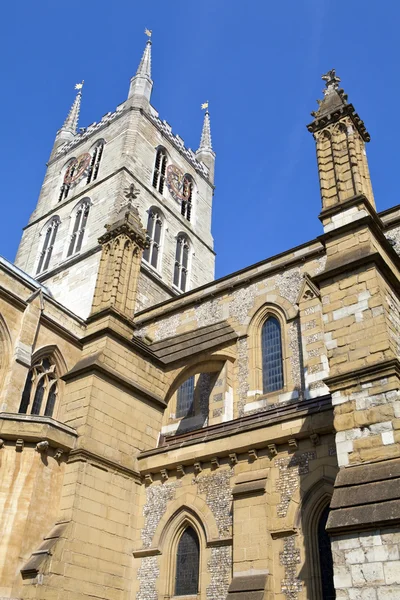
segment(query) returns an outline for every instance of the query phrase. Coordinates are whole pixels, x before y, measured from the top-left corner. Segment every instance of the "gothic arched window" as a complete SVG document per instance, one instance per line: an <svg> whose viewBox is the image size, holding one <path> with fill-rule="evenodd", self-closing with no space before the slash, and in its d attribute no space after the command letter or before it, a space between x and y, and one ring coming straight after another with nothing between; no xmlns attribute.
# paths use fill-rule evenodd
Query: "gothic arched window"
<svg viewBox="0 0 400 600"><path fill-rule="evenodd" d="M187 287L188 282L189 266L189 255L190 247L189 242L186 236L182 234L180 234L177 239L175 259L174 273L174 277L173 282L176 287L183 292L185 292Z"/></svg>
<svg viewBox="0 0 400 600"><path fill-rule="evenodd" d="M199 539L194 529L189 526L183 532L179 541L177 550L176 561L175 592L175 596L183 596L194 595L198 594L199 580L200 552Z"/></svg>
<svg viewBox="0 0 400 600"><path fill-rule="evenodd" d="M193 412L194 396L194 389L195 377L191 376L179 387L177 393L176 418L184 417L188 415Z"/></svg>
<svg viewBox="0 0 400 600"><path fill-rule="evenodd" d="M56 369L54 364L48 356L40 360L29 370L23 392L19 409L19 413L27 413L52 417L57 397L57 380Z"/></svg>
<svg viewBox="0 0 400 600"><path fill-rule="evenodd" d="M326 526L329 514L329 505L327 505L322 512L318 522L317 532L318 538L318 546L321 578L322 600L335 600L336 596L335 591L333 575L333 562L330 538L326 530Z"/></svg>
<svg viewBox="0 0 400 600"><path fill-rule="evenodd" d="M143 259L157 269L159 259L161 242L162 222L162 217L158 209L152 208L149 212L147 227L147 240L149 244L148 248L145 249L143 255Z"/></svg>
<svg viewBox="0 0 400 600"><path fill-rule="evenodd" d="M69 181L72 180L75 172L75 166L76 158L71 158L68 162L64 169L64 173L63 182L61 186L58 201L59 202L67 198L71 187ZM68 180L66 179L68 174Z"/></svg>
<svg viewBox="0 0 400 600"><path fill-rule="evenodd" d="M54 217L47 225L45 229L44 235L44 239L36 273L38 274L48 269L55 242L57 232L60 221L59 217Z"/></svg>
<svg viewBox="0 0 400 600"><path fill-rule="evenodd" d="M184 198L181 203L181 214L189 221L191 220L192 206L192 201L194 184L193 179L190 175L186 174L183 181L183 196Z"/></svg>
<svg viewBox="0 0 400 600"><path fill-rule="evenodd" d="M162 194L164 190L165 178L167 163L167 156L166 152L164 148L161 147L157 149L152 183L153 187Z"/></svg>
<svg viewBox="0 0 400 600"><path fill-rule="evenodd" d="M279 390L283 388L283 373L282 350L281 327L277 317L270 316L265 322L262 328L261 336L262 358L263 393L267 393Z"/></svg>
<svg viewBox="0 0 400 600"><path fill-rule="evenodd" d="M88 185L91 181L95 181L97 178L101 160L103 154L104 148L104 140L99 140L95 145L92 151L92 155L90 164L88 169L88 173L86 182Z"/></svg>
<svg viewBox="0 0 400 600"><path fill-rule="evenodd" d="M90 201L87 199L82 202L79 206L75 213L74 223L67 255L68 257L79 252L81 249L89 214L90 208Z"/></svg>

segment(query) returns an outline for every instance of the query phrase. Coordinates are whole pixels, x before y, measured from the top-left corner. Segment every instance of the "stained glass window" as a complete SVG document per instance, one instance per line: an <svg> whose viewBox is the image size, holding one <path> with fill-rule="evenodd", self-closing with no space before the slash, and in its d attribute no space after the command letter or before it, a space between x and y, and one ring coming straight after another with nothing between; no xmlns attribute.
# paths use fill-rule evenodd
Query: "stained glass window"
<svg viewBox="0 0 400 600"><path fill-rule="evenodd" d="M177 396L176 418L184 417L191 413L193 409L194 397L194 376L190 376L178 389Z"/></svg>
<svg viewBox="0 0 400 600"><path fill-rule="evenodd" d="M282 343L281 338L281 329L280 324L277 318L270 316L263 325L261 337L262 347L262 362L263 384L263 393L268 393L282 389L283 385Z"/></svg>
<svg viewBox="0 0 400 600"><path fill-rule="evenodd" d="M326 531L326 525L329 514L329 506L326 506L321 515L318 525L318 545L321 577L322 599L325 600L335 600L336 596L335 592L333 576L333 563L330 539L328 534Z"/></svg>
<svg viewBox="0 0 400 600"><path fill-rule="evenodd" d="M187 527L183 533L178 544L176 566L175 593L176 596L196 595L198 593L199 575L199 562L200 552L198 536L192 527Z"/></svg>

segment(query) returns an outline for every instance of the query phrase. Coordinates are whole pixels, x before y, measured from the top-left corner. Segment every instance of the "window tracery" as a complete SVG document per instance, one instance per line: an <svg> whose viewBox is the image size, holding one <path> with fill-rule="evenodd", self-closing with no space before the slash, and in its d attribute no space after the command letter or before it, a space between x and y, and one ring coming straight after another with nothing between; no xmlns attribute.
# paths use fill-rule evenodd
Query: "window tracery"
<svg viewBox="0 0 400 600"><path fill-rule="evenodd" d="M40 255L36 273L39 274L48 269L50 262L60 221L59 217L54 217L48 224L45 230L44 239Z"/></svg>
<svg viewBox="0 0 400 600"><path fill-rule="evenodd" d="M192 201L194 185L193 179L190 175L186 174L183 180L183 198L181 202L181 214L189 221L191 220L192 208Z"/></svg>
<svg viewBox="0 0 400 600"><path fill-rule="evenodd" d="M167 165L167 154L164 148L160 147L157 150L155 161L152 184L155 189L161 194L163 194L165 182L166 169Z"/></svg>
<svg viewBox="0 0 400 600"><path fill-rule="evenodd" d="M149 245L144 251L143 255L143 259L157 270L159 261L161 245L161 237L163 220L160 212L153 207L149 212L147 227L147 238Z"/></svg>
<svg viewBox="0 0 400 600"><path fill-rule="evenodd" d="M95 147L94 147L90 163L88 170L88 173L86 183L88 184L93 181L97 179L98 174L103 153L104 149L104 140L100 140L100 141L96 143Z"/></svg>
<svg viewBox="0 0 400 600"><path fill-rule="evenodd" d="M19 409L19 413L47 416L52 417L56 403L58 383L55 364L52 361L50 357L45 357L34 364L28 373L23 392Z"/></svg>
<svg viewBox="0 0 400 600"><path fill-rule="evenodd" d="M181 291L184 292L187 290L189 271L189 257L190 247L188 239L185 235L180 234L177 239L175 259L174 276L173 281L174 285Z"/></svg>
<svg viewBox="0 0 400 600"><path fill-rule="evenodd" d="M81 203L76 211L74 223L69 245L68 250L67 257L69 257L76 253L80 252L82 245L84 237L88 219L90 208L90 201L87 199Z"/></svg>

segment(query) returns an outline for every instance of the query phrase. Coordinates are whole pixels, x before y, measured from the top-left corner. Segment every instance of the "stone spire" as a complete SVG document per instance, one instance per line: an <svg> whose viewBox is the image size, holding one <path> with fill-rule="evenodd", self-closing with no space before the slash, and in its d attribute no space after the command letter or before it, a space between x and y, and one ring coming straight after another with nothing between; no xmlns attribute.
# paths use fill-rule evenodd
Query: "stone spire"
<svg viewBox="0 0 400 600"><path fill-rule="evenodd" d="M76 84L75 89L78 90L76 97L73 103L66 119L61 129L69 132L75 135L77 132L80 110L82 93L82 89L84 81L80 84Z"/></svg>
<svg viewBox="0 0 400 600"><path fill-rule="evenodd" d="M214 180L215 158L215 154L212 149L212 145L210 121L210 117L208 108L209 104L208 101L201 105L201 109L205 109L205 112L202 130L199 148L196 152L196 158L207 166L209 170L209 179L213 184Z"/></svg>
<svg viewBox="0 0 400 600"><path fill-rule="evenodd" d="M205 113L200 143L198 151L199 152L203 150L212 150L212 144L210 124L210 118L208 108L207 108Z"/></svg>
<svg viewBox="0 0 400 600"><path fill-rule="evenodd" d="M348 99L343 89L339 88L340 79L336 76L336 72L332 69L322 76L326 85L323 99L318 101L319 106L317 111L311 113L314 119L307 127L312 134L316 142L322 204L322 212L320 216L326 230L334 227L329 217L323 217L328 211L341 211L344 204L356 201L357 198L367 200L371 208L375 209L374 201L365 147L366 142L370 142L370 136L363 122Z"/></svg>
<svg viewBox="0 0 400 600"><path fill-rule="evenodd" d="M136 73L136 76L143 76L147 77L151 80L151 47L152 43L150 37L146 44L141 60Z"/></svg>
<svg viewBox="0 0 400 600"><path fill-rule="evenodd" d="M151 39L151 31L145 28L145 32L149 39L148 39L140 62L135 76L131 79L130 88L128 96L128 101L130 101L131 105L141 108L146 108L150 101L153 83L151 77L151 48L152 44Z"/></svg>
<svg viewBox="0 0 400 600"><path fill-rule="evenodd" d="M77 94L63 125L57 133L50 158L50 161L54 156L57 149L61 146L73 140L77 132L80 110L82 93L83 81L75 85L75 89L77 90Z"/></svg>

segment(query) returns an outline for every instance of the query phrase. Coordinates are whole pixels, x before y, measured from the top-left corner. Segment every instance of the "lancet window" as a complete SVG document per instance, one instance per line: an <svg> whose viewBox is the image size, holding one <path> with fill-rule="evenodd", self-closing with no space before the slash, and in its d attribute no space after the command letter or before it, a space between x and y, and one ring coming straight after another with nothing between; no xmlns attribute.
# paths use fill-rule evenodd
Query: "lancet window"
<svg viewBox="0 0 400 600"><path fill-rule="evenodd" d="M192 208L192 202L194 183L192 177L186 173L183 180L183 198L181 202L181 214L189 221L191 220Z"/></svg>
<svg viewBox="0 0 400 600"><path fill-rule="evenodd" d="M84 237L88 219L90 208L90 201L87 199L81 203L75 213L74 223L67 254L68 257L80 252L82 245Z"/></svg>
<svg viewBox="0 0 400 600"><path fill-rule="evenodd" d="M157 150L154 169L153 176L152 185L159 193L163 194L165 182L166 169L167 165L167 156L166 152L164 148L158 148Z"/></svg>
<svg viewBox="0 0 400 600"><path fill-rule="evenodd" d="M86 183L88 184L93 181L97 179L98 174L103 153L104 149L104 140L99 140L101 141L97 142L92 152L92 156L88 170L87 180Z"/></svg>
<svg viewBox="0 0 400 600"><path fill-rule="evenodd" d="M283 376L282 345L280 321L274 316L269 316L262 327L261 336L262 360L263 388L263 392L267 393L279 390L283 388L284 381Z"/></svg>
<svg viewBox="0 0 400 600"><path fill-rule="evenodd" d="M47 225L45 229L44 235L44 239L40 255L36 273L38 274L48 269L50 262L53 250L58 228L60 223L59 217L54 217Z"/></svg>
<svg viewBox="0 0 400 600"><path fill-rule="evenodd" d="M152 207L149 212L147 227L147 239L149 246L144 250L143 259L157 269L159 261L161 245L161 237L163 220L160 211Z"/></svg>
<svg viewBox="0 0 400 600"><path fill-rule="evenodd" d="M19 413L26 413L52 417L57 397L57 379L56 368L50 357L46 357L35 363L33 367L29 370L25 384L20 404Z"/></svg>
<svg viewBox="0 0 400 600"><path fill-rule="evenodd" d="M189 526L183 532L179 541L177 549L176 560L175 591L175 596L182 596L197 595L199 586L200 547L199 539L194 529Z"/></svg>
<svg viewBox="0 0 400 600"><path fill-rule="evenodd" d="M75 174L76 166L76 158L72 158L68 163L65 169L65 171L62 186L61 184L58 200L60 202L68 197L71 186L71 182L72 182Z"/></svg>
<svg viewBox="0 0 400 600"><path fill-rule="evenodd" d="M190 245L186 236L182 234L177 237L173 283L180 291L185 292L188 286L189 270L189 261Z"/></svg>

